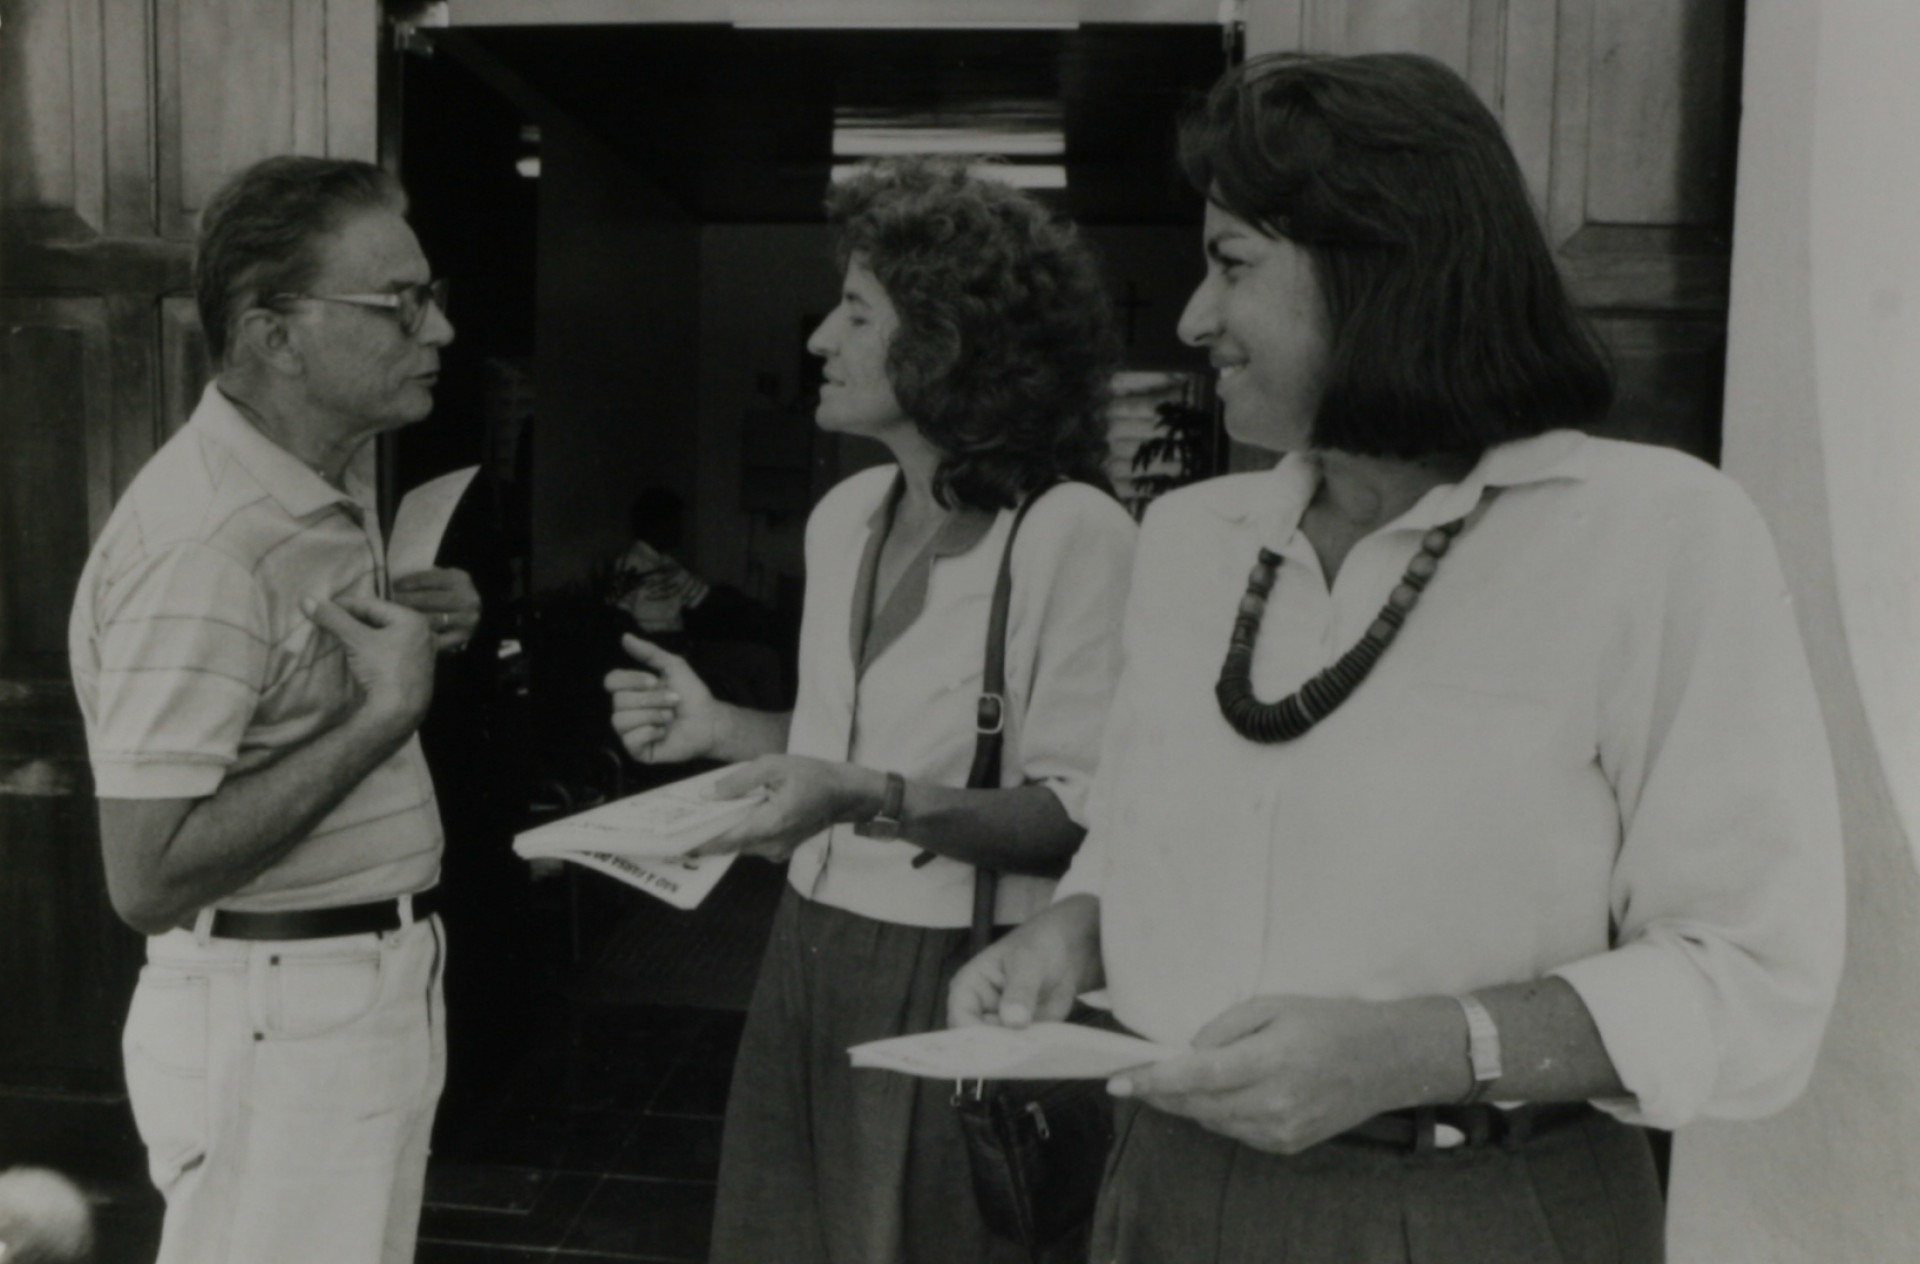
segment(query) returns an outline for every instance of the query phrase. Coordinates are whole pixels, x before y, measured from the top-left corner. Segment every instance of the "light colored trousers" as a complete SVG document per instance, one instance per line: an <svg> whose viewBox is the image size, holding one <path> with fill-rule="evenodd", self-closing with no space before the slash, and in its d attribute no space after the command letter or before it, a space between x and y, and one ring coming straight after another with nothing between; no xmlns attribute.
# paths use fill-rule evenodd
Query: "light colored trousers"
<svg viewBox="0 0 1920 1264"><path fill-rule="evenodd" d="M154 1182L167 1201L158 1264L405 1264L413 1260L432 1120L445 1077L444 934L436 917L384 933L301 941L255 942L207 938L205 913L197 931L178 930L151 938L122 1042L131 1102Z"/></svg>

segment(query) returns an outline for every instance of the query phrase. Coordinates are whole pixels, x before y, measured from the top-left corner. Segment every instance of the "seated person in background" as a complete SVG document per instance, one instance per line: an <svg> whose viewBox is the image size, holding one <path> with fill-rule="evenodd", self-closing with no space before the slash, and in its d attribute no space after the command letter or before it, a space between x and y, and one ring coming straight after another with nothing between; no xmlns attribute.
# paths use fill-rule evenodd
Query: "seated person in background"
<svg viewBox="0 0 1920 1264"><path fill-rule="evenodd" d="M694 575L674 557L659 552L643 540L636 540L624 553L610 581L609 600L628 613L641 633L657 638L665 634L687 631L687 614L698 609L712 593L712 586Z"/></svg>
<svg viewBox="0 0 1920 1264"><path fill-rule="evenodd" d="M685 613L702 605L713 592L710 585L692 574L674 555L684 551L684 501L676 492L658 486L640 491L629 507L632 541L615 566L607 599L627 612L642 634L651 637L686 630Z"/></svg>
<svg viewBox="0 0 1920 1264"><path fill-rule="evenodd" d="M607 602L623 612L643 637L688 659L719 697L725 701L767 709L790 707L794 698L789 668L795 641L789 620L730 584L713 584L692 573L676 556L685 547L683 498L671 490L654 486L639 493L630 507L630 521L634 539L618 561L608 583Z"/></svg>
<svg viewBox="0 0 1920 1264"><path fill-rule="evenodd" d="M720 789L770 795L737 830L712 845L792 861L729 1092L711 1259L723 1264L953 1264L1027 1260L1015 1243L993 1239L978 1216L949 1085L852 1070L848 1045L942 1026L946 983L966 955L977 865L1000 871L997 918L1012 925L1042 908L1082 833L1080 815L1117 662L1116 631L1127 588L1135 526L1104 486L1104 402L1114 349L1107 289L1081 240L1025 193L969 176L963 163L917 160L877 166L828 194L845 274L839 303L808 341L825 363L817 423L884 443L896 462L856 474L830 491L808 520L798 705L786 714L719 704L687 661L633 636L626 644L640 668L611 674L615 728L636 758L667 763L702 757L751 762ZM990 606L1017 504L1033 504L1014 542L1006 649L1006 743L998 788L967 789Z"/></svg>

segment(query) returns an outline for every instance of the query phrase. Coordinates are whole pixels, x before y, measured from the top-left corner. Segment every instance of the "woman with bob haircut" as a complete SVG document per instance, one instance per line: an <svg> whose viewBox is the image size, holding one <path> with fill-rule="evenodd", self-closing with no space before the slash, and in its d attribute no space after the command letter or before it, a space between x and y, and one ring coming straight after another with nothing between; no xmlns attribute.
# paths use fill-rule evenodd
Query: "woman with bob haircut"
<svg viewBox="0 0 1920 1264"><path fill-rule="evenodd" d="M844 277L840 301L808 342L825 363L817 421L826 430L878 439L895 460L842 481L813 510L806 531L806 578L796 710L779 716L717 703L683 661L635 637L625 642L641 668L610 674L614 726L637 759L749 761L717 787L722 796L767 795L742 825L702 850L741 851L792 863L747 1021L727 1107L711 1259L716 1261L875 1264L1025 1260L1015 1244L992 1238L978 1217L949 1085L850 1068L849 1045L943 1026L947 985L966 957L977 865L1000 871L995 920L1011 926L1042 908L1083 833L1084 798L1118 664L1118 630L1132 558L1134 523L1105 490L1103 409L1116 347L1105 285L1079 237L1024 193L970 175L959 161L902 160L874 166L828 195ZM967 789L992 592L1018 504L1031 502L1011 551L1002 789Z"/></svg>
<svg viewBox="0 0 1920 1264"><path fill-rule="evenodd" d="M1181 319L1181 336L1211 356L1230 434L1284 455L1273 471L1215 479L1156 501L1143 526L1089 833L1050 908L968 964L952 987L951 1020L1012 1026L1061 1017L1075 994L1104 985L1122 1025L1183 1052L1113 1078L1118 1130L1093 1228L1095 1260L1656 1261L1663 1255L1661 1195L1642 1128L1777 1112L1805 1086L1837 984L1843 918L1836 796L1819 712L1773 547L1754 507L1729 479L1679 453L1581 434L1610 404L1609 372L1564 291L1497 122L1455 74L1419 56L1279 56L1230 71L1182 130L1185 170L1205 198L1205 275Z"/></svg>

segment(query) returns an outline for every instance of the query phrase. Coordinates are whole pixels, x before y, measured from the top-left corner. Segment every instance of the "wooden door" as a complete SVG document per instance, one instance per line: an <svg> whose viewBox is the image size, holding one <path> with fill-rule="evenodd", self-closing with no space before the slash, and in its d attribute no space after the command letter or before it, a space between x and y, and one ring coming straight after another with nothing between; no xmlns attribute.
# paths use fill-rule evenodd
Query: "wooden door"
<svg viewBox="0 0 1920 1264"><path fill-rule="evenodd" d="M1544 219L1561 267L1614 355L1621 395L1607 433L1665 443L1717 461L1725 345L1743 0L1254 0L1247 8L1249 50L1301 49L1330 52L1415 51L1435 57L1462 73L1503 121Z"/></svg>
<svg viewBox="0 0 1920 1264"><path fill-rule="evenodd" d="M190 248L200 206L230 171L279 151L375 156L375 74L380 32L378 0L4 0L0 5L0 396L0 1087L119 1093L118 1031L139 953L139 939L116 920L105 896L83 735L66 668L66 616L87 551L119 494L158 444L186 418L206 378L206 358L190 293Z"/></svg>

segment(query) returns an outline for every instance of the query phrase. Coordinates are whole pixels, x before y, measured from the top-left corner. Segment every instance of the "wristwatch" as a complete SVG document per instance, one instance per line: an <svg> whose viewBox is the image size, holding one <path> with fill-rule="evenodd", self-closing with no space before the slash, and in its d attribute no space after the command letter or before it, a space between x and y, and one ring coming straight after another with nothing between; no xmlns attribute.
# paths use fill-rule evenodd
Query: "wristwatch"
<svg viewBox="0 0 1920 1264"><path fill-rule="evenodd" d="M882 805L874 816L854 826L854 832L863 837L881 840L899 839L901 833L905 787L904 777L894 772L886 772Z"/></svg>
<svg viewBox="0 0 1920 1264"><path fill-rule="evenodd" d="M1483 1004L1470 994L1461 994L1453 997L1463 1010L1468 1028L1468 1053L1473 1079L1473 1086L1458 1104L1472 1104L1483 1100L1491 1086L1503 1074L1499 1033L1492 1017Z"/></svg>

